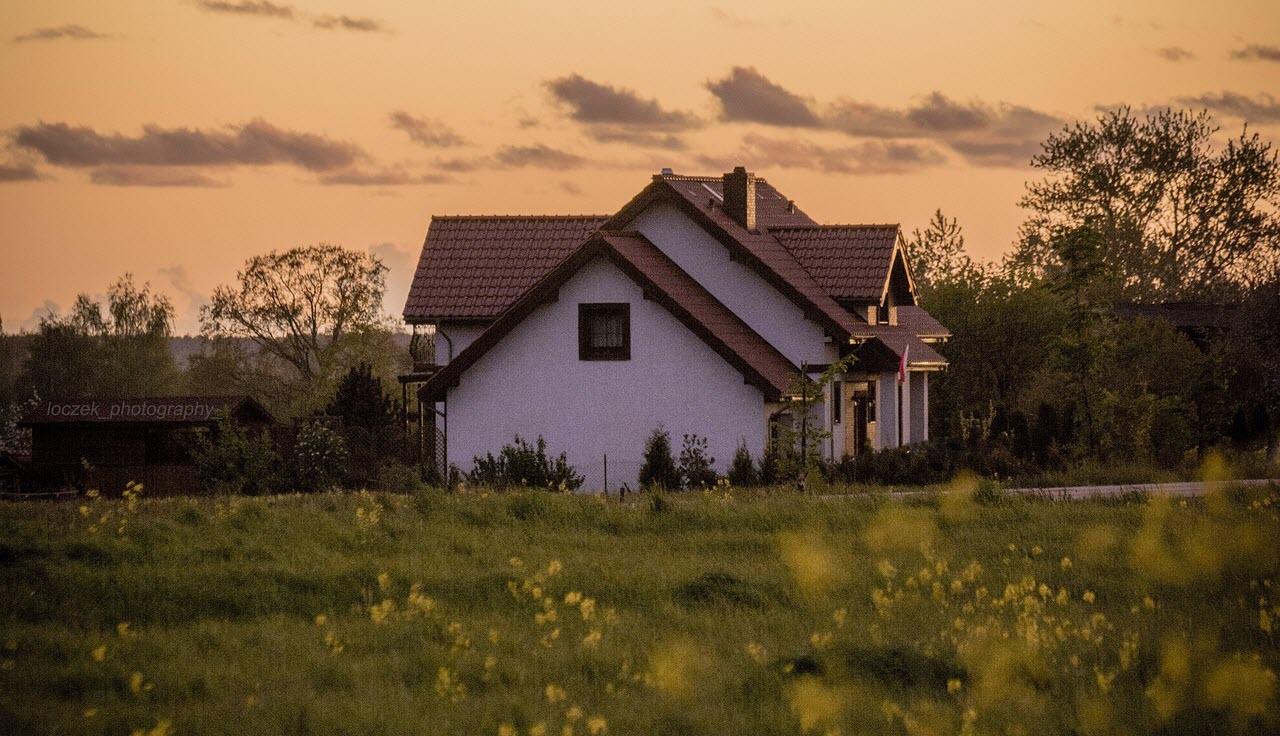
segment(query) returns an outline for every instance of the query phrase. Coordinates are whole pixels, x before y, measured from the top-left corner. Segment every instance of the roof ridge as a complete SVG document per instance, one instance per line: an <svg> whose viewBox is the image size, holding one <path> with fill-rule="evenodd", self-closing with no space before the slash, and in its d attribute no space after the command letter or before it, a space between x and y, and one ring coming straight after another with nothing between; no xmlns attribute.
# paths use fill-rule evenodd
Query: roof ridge
<svg viewBox="0 0 1280 736"><path fill-rule="evenodd" d="M671 181L723 182L723 175L696 175L674 174L655 174L654 178ZM755 178L756 183L768 183L766 179L757 175Z"/></svg>

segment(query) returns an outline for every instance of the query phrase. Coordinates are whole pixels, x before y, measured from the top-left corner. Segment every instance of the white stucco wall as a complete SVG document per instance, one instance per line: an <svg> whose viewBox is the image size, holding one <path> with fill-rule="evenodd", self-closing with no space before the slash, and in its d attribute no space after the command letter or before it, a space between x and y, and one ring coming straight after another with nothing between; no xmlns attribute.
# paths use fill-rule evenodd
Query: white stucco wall
<svg viewBox="0 0 1280 736"><path fill-rule="evenodd" d="M878 442L874 449L884 449L897 447L899 443L897 413L898 389L897 376L896 372L878 374L877 387L877 426Z"/></svg>
<svg viewBox="0 0 1280 736"><path fill-rule="evenodd" d="M802 309L745 265L730 259L728 249L671 204L658 203L645 210L626 227L642 233L660 249L797 366L803 361L813 364L831 362L832 351L825 345L822 327L807 318Z"/></svg>
<svg viewBox="0 0 1280 736"><path fill-rule="evenodd" d="M909 373L911 385L910 407L911 415L911 431L910 440L912 444L922 443L928 439L927 426L927 389L928 373L917 371Z"/></svg>
<svg viewBox="0 0 1280 736"><path fill-rule="evenodd" d="M486 329L487 325L481 324L443 322L437 327L436 350L436 357L438 365L444 365L468 346ZM450 354L450 340L452 344L452 357ZM438 333L448 336L447 340Z"/></svg>
<svg viewBox="0 0 1280 736"><path fill-rule="evenodd" d="M614 493L622 482L636 488L646 438L661 422L670 433L676 456L685 432L707 436L717 472L725 473L738 443L744 441L755 458L763 452L766 432L763 393L744 382L742 375L657 303L644 300L640 287L609 262L600 258L573 275L560 290L558 300L539 307L461 376L459 384L448 391L448 460L464 472L472 469L474 456L497 451L517 434L531 441L541 433L553 453L567 452L570 463L587 479L583 490L599 490L603 481L603 455L609 455L609 490ZM580 361L578 357L578 304L594 302L626 302L630 304L632 353L630 361Z"/></svg>

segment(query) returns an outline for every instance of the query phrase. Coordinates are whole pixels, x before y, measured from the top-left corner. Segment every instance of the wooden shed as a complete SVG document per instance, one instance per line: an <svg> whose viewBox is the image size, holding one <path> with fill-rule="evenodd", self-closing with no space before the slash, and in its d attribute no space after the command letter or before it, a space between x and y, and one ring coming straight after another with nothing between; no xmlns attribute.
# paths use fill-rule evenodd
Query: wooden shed
<svg viewBox="0 0 1280 736"><path fill-rule="evenodd" d="M32 431L32 448L27 487L32 490L55 488L97 489L105 495L119 495L130 481L142 483L147 496L168 495L196 490L195 467L189 451L193 434L215 431L219 417L226 417L254 431L267 432L274 421L270 413L257 401L247 396L180 396L119 399L45 400L19 423Z"/></svg>

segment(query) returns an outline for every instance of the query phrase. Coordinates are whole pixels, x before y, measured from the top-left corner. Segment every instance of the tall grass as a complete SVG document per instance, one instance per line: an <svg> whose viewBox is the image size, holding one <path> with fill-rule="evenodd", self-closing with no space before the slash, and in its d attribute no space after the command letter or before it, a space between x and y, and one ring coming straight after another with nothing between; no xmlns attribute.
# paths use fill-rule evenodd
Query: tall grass
<svg viewBox="0 0 1280 736"><path fill-rule="evenodd" d="M19 502L0 506L0 720L12 733L393 733L524 734L730 733L1269 732L1279 727L1275 672L1280 664L1274 633L1280 528L1277 489L1240 491L1204 499L1060 503L1025 498L983 503L971 487L896 503L879 496L833 501L721 490L628 502L546 493L399 496L377 494L89 501L84 506Z"/></svg>

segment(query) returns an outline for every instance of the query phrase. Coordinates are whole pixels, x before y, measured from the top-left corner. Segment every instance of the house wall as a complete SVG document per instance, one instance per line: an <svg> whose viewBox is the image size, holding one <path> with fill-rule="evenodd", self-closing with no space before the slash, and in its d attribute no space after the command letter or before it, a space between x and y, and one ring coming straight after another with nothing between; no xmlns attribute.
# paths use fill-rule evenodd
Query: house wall
<svg viewBox="0 0 1280 736"><path fill-rule="evenodd" d="M912 444L924 442L928 440L928 424L927 401L928 373L917 371L908 373L911 383L910 409L911 413L911 432L910 439Z"/></svg>
<svg viewBox="0 0 1280 736"><path fill-rule="evenodd" d="M730 259L728 249L674 206L666 203L657 203L640 214L626 227L639 231L798 367L802 361L816 363L831 362L832 351L824 344L824 333L821 327L807 318L802 309L744 264Z"/></svg>
<svg viewBox="0 0 1280 736"><path fill-rule="evenodd" d="M877 437L875 450L897 447L899 443L898 438L898 422L897 418L898 408L898 391L897 375L894 371L877 375L877 415L878 419L876 430Z"/></svg>
<svg viewBox="0 0 1280 736"><path fill-rule="evenodd" d="M459 354L468 346L486 329L487 325L481 324L443 322L437 327L436 350L436 360L439 365L444 365ZM452 341L452 357L449 353L449 341ZM442 338L440 332L447 336L449 340Z"/></svg>
<svg viewBox="0 0 1280 736"><path fill-rule="evenodd" d="M464 472L472 469L474 456L497 451L517 434L531 441L542 434L551 453L567 452L569 461L586 479L584 490L599 490L603 485L603 456L608 455L610 492L625 482L635 489L646 438L661 423L670 433L676 455L685 432L707 436L716 471L725 473L738 443L744 441L755 458L762 453L766 436L764 398L758 388L745 384L742 375L656 302L646 301L639 286L603 257L585 266L560 288L558 300L540 306L462 375L459 384L447 392L448 460ZM632 356L630 361L580 361L578 357L578 303L621 302L630 303Z"/></svg>

